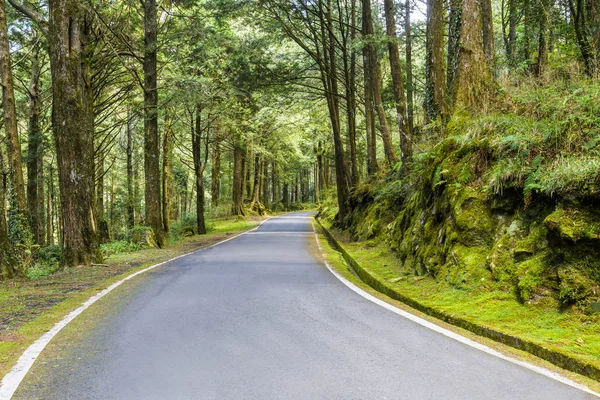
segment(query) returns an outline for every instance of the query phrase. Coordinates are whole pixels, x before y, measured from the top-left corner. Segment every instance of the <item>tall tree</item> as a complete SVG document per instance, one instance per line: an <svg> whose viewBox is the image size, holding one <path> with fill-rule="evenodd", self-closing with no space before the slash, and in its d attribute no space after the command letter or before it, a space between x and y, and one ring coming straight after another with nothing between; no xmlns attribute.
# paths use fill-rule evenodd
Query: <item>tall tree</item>
<svg viewBox="0 0 600 400"><path fill-rule="evenodd" d="M93 155L93 109L89 101L85 75L87 71L86 48L90 26L83 5L77 0L50 0L49 36L49 49L51 64L53 88L53 129L55 138L58 166L62 217L63 261L66 265L88 264L96 260L98 252L96 223L94 214L93 193L94 188L92 163Z"/></svg>
<svg viewBox="0 0 600 400"><path fill-rule="evenodd" d="M27 210L24 179L23 174L21 148L19 140L13 80L8 32L8 24L4 0L0 0L0 81L2 88L4 128L6 137L9 172L10 181L14 195L14 204L19 214L26 214Z"/></svg>
<svg viewBox="0 0 600 400"><path fill-rule="evenodd" d="M467 108L473 110L480 110L482 104L490 100L494 90L492 77L487 63L483 45L481 14L481 7L478 0L463 0L462 4L460 33L456 71L452 84L451 93L454 108Z"/></svg>
<svg viewBox="0 0 600 400"><path fill-rule="evenodd" d="M41 117L41 99L40 78L41 74L40 59L40 46L35 44L30 54L31 64L30 82L28 90L29 104L29 119L28 140L27 163L27 201L31 228L37 245L44 246L46 237L45 232L44 196L43 161L44 155L43 136L40 119Z"/></svg>
<svg viewBox="0 0 600 400"><path fill-rule="evenodd" d="M414 116L413 75L412 52L412 37L411 14L412 10L411 5L411 0L406 0L405 7L405 34L406 72L406 86L407 108L407 115L410 132L412 133L414 129Z"/></svg>
<svg viewBox="0 0 600 400"><path fill-rule="evenodd" d="M197 225L198 234L206 234L206 226L204 213L205 211L205 205L204 184L203 177L209 156L209 140L210 122L207 122L206 127L202 126L202 106L197 104L196 109L195 123L192 127L192 149L194 168L194 179L196 187L196 203ZM204 147L202 142L203 136L203 131L207 132L204 142Z"/></svg>
<svg viewBox="0 0 600 400"><path fill-rule="evenodd" d="M362 0L363 14L363 34L366 44L369 61L368 65L370 69L368 76L370 89L374 108L378 118L379 124L379 128L383 144L384 151L388 165L393 166L397 161L397 156L392 143L392 139L386 114L382 101L381 90L381 70L374 43L375 38L372 17L371 0Z"/></svg>
<svg viewBox="0 0 600 400"><path fill-rule="evenodd" d="M145 201L145 214L146 224L153 229L157 245L161 248L165 243L161 203L161 189L160 158L158 124L158 101L157 68L158 38L157 0L144 0L144 60L143 64L144 76L144 110L145 114L144 125L144 153Z"/></svg>
<svg viewBox="0 0 600 400"><path fill-rule="evenodd" d="M386 31L388 42L388 49L393 87L396 110L397 122L400 134L400 144L402 167L403 176L407 171L407 166L412 154L412 137L407 114L406 99L403 86L402 78L402 74L396 29L395 8L393 0L384 0L386 27Z"/></svg>
<svg viewBox="0 0 600 400"><path fill-rule="evenodd" d="M444 68L444 50L443 46L444 42L443 33L443 0L427 0L427 19L426 58L426 121L429 122L439 119L444 124L448 114L446 99L446 92ZM454 58L450 56L451 52L457 50L449 50L453 43L453 32L451 28L451 33L449 41L448 69L449 73L453 68L451 63L454 63ZM455 3L461 0L452 0L452 6L457 7ZM450 24L456 23L451 14L451 20ZM459 18L454 15L454 19Z"/></svg>

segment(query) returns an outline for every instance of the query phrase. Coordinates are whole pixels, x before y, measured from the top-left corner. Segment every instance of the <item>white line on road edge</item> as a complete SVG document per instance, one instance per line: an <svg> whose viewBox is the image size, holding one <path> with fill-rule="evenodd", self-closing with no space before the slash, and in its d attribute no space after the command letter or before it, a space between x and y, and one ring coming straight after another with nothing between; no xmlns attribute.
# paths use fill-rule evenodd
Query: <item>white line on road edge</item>
<svg viewBox="0 0 600 400"><path fill-rule="evenodd" d="M437 325L408 312L395 307L390 304L375 297L358 287L334 270L327 261L319 240L318 234L314 226L314 221L311 221L317 245L323 256L324 262L329 271L345 285L353 291L368 300L394 313L425 327L476 349L525 368L572 387L600 398L600 394L593 391L585 386L564 377L547 369L522 361L507 356L487 346L481 344Z"/></svg>
<svg viewBox="0 0 600 400"><path fill-rule="evenodd" d="M100 299L125 282L137 276L161 266L196 253L212 248L239 237L247 233L257 229L271 218L267 218L254 228L209 246L175 257L171 259L146 268L130 275L111 285L97 294L91 297L78 308L71 312L24 351L14 367L5 376L0 384L0 400L7 400L11 399L20 384L40 354L53 337L57 335L65 326L93 304Z"/></svg>

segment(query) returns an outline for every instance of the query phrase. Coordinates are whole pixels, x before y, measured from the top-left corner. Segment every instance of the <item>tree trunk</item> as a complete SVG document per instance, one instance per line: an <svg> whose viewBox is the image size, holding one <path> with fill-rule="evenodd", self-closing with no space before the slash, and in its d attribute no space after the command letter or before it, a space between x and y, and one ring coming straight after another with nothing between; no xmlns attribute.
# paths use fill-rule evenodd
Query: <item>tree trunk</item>
<svg viewBox="0 0 600 400"><path fill-rule="evenodd" d="M88 33L83 7L78 0L50 0L49 5L49 36L48 40L52 75L53 105L52 116L58 166L61 207L62 263L68 266L93 263L98 257L98 244L96 223L94 215L93 193L94 189L93 174L93 105L89 103L88 89L84 70L86 57L84 41Z"/></svg>
<svg viewBox="0 0 600 400"><path fill-rule="evenodd" d="M386 32L388 40L388 48L395 103L396 101L396 112L397 120L400 136L400 144L402 167L402 175L406 175L408 163L412 155L412 136L408 122L406 103L406 99L403 86L398 43L396 32L395 9L393 0L384 0L386 24Z"/></svg>
<svg viewBox="0 0 600 400"><path fill-rule="evenodd" d="M594 46L591 44L595 42L597 47L600 43L595 41L600 40L600 19L595 13L600 11L600 6L597 0L589 0L590 4L585 11L584 0L569 0L568 2L571 14L571 20L576 36L577 42L585 68L586 74L593 77L594 69ZM542 39L541 35L542 23L547 26L547 17L548 11L541 17L540 24L540 40L539 45L542 46ZM596 57L596 62L600 61L600 47L598 47ZM590 28L586 19L586 10L589 14L588 18L592 22ZM540 0L540 4L544 5L549 2ZM588 38L588 31L590 34Z"/></svg>
<svg viewBox="0 0 600 400"><path fill-rule="evenodd" d="M201 113L201 106L197 104L196 111L196 118L195 129L192 123L192 135L191 139L192 145L192 151L194 167L194 177L196 192L196 204L197 226L198 234L207 234L204 214L205 202L203 177L208 157L208 134L207 132L205 153L203 160L202 153L202 136Z"/></svg>
<svg viewBox="0 0 600 400"><path fill-rule="evenodd" d="M350 18L347 28L344 23L339 24L342 37L342 53L344 65L344 82L346 90L346 118L350 157L350 179L353 185L357 185L359 181L356 142L356 52L354 45L356 38L356 0L350 2Z"/></svg>
<svg viewBox="0 0 600 400"><path fill-rule="evenodd" d="M493 94L493 80L487 64L483 46L481 20L481 10L478 0L464 0L462 9L461 22L460 41L456 72L452 88L453 102L455 108L466 108L472 111L481 110L482 104L487 104Z"/></svg>
<svg viewBox="0 0 600 400"><path fill-rule="evenodd" d="M29 89L29 124L28 141L27 164L27 199L31 229L37 244L41 246L45 245L44 206L45 199L43 192L44 182L42 178L43 162L44 151L43 150L43 136L40 124L40 94L39 81L40 77L39 54L39 48L35 46L31 55L31 73Z"/></svg>
<svg viewBox="0 0 600 400"><path fill-rule="evenodd" d="M130 229L135 225L135 210L134 206L135 202L134 183L134 173L133 156L134 152L133 143L133 119L129 106L128 109L127 124L126 155L127 159L126 163L127 177L127 224Z"/></svg>
<svg viewBox="0 0 600 400"><path fill-rule="evenodd" d="M410 133L414 132L414 112L413 89L413 79L412 56L412 30L410 14L412 10L410 0L406 0L405 9L405 25L406 57L406 86L407 108L407 115Z"/></svg>
<svg viewBox="0 0 600 400"><path fill-rule="evenodd" d="M492 4L491 0L480 0L481 4L482 36L484 52L490 72L493 76L495 73L494 35L493 26L493 19Z"/></svg>
<svg viewBox="0 0 600 400"><path fill-rule="evenodd" d="M375 174L378 170L377 159L375 121L374 105L371 73L372 75L372 69L370 65L371 61L370 52L368 46L363 46L363 53L364 87L365 109L366 141L367 147L367 165L368 174L371 175ZM363 5L363 35L367 30L366 22L367 18L366 14L369 9L365 9Z"/></svg>
<svg viewBox="0 0 600 400"><path fill-rule="evenodd" d="M427 23L427 51L426 58L427 79L426 96L427 122L438 120L444 125L448 115L445 97L444 57L443 16L443 4L442 0L428 0ZM451 46L454 46L453 37L454 33L451 25L451 34L448 46L449 46L448 57L449 62L448 67L449 75L454 61L454 55L451 56ZM455 10L451 10L451 24L455 23L452 18L460 20L460 17L452 14ZM452 0L452 7L456 7L459 0ZM458 51L452 47L453 51Z"/></svg>
<svg viewBox="0 0 600 400"><path fill-rule="evenodd" d="M157 77L157 45L158 38L157 15L157 0L144 0L144 37L145 41L144 50L144 110L145 114L144 157L145 189L145 214L146 224L153 229L157 245L162 248L164 244L164 237L163 222L161 210L161 192L159 139L158 134L158 100Z"/></svg>
<svg viewBox="0 0 600 400"><path fill-rule="evenodd" d="M282 201L285 209L288 210L290 209L290 201L289 184L288 182L284 182L283 188Z"/></svg>
<svg viewBox="0 0 600 400"><path fill-rule="evenodd" d="M0 0L0 83L2 87L4 131L6 136L9 176L14 195L14 205L18 214L26 218L27 208L22 164L21 147L19 141L15 101L13 80L8 33L8 26L5 9L5 0ZM27 226L22 227L28 230Z"/></svg>
<svg viewBox="0 0 600 400"><path fill-rule="evenodd" d="M105 175L105 156L102 150L100 150L98 156L98 161L95 167L96 185L96 219L98 223L98 234L100 243L105 243L110 241L110 239L108 223L105 217L104 211L105 205L104 207ZM112 195L109 203L112 210L113 202Z"/></svg>
<svg viewBox="0 0 600 400"><path fill-rule="evenodd" d="M313 170L314 176L313 175L314 183L314 200L316 204L320 204L320 200L319 179L319 168L317 163L316 162L313 166Z"/></svg>
<svg viewBox="0 0 600 400"><path fill-rule="evenodd" d="M502 0L503 13L502 14L502 20L503 36L507 61L510 69L514 69L516 62L515 54L517 34L517 25L519 17L517 7L517 0L508 0L508 15L505 15L504 7L506 0ZM507 25L508 27L508 33L507 30Z"/></svg>
<svg viewBox="0 0 600 400"><path fill-rule="evenodd" d="M12 247L10 244L8 236L8 228L6 218L6 211L5 207L6 203L7 177L8 174L5 172L4 161L4 156L2 150L0 150L0 280L6 280L14 277L15 273L13 262L10 256L12 253Z"/></svg>
<svg viewBox="0 0 600 400"><path fill-rule="evenodd" d="M221 149L219 144L220 138L219 134L217 129L215 135L215 139L213 147L212 160L211 183L211 203L213 208L219 207L218 206L220 194L221 179L220 175L221 163Z"/></svg>
<svg viewBox="0 0 600 400"><path fill-rule="evenodd" d="M51 162L49 172L48 186L47 209L47 223L46 242L48 246L54 245L54 223L55 219L54 208L55 201L54 184L54 168Z"/></svg>
<svg viewBox="0 0 600 400"><path fill-rule="evenodd" d="M546 67L548 63L548 43L547 39L548 21L548 9L549 2L544 0L538 0L539 25L538 40L538 51L537 60L536 64L535 71L536 76L542 76L545 71ZM579 2L582 0L578 0Z"/></svg>
<svg viewBox="0 0 600 400"><path fill-rule="evenodd" d="M243 208L243 202L244 196L243 192L245 184L245 173L243 170L243 159L245 151L243 147L241 135L238 133L234 144L233 155L234 160L233 173L233 180L232 199L233 203L232 208L232 214L242 216L245 214Z"/></svg>
<svg viewBox="0 0 600 400"><path fill-rule="evenodd" d="M460 42L461 23L463 0L449 0L450 6L448 30L447 59L447 65L446 86L450 91L453 86L457 68ZM440 39L443 44L443 35L441 40L438 35L439 31L443 29L443 2L440 0L428 0L428 39L430 43L436 42L436 50L439 45ZM432 38L429 33L431 30Z"/></svg>
<svg viewBox="0 0 600 400"><path fill-rule="evenodd" d="M267 211L270 207L270 201L269 196L270 190L269 185L270 183L268 178L269 176L269 165L272 164L265 160L263 160L263 169L261 177L262 185L262 202Z"/></svg>
<svg viewBox="0 0 600 400"><path fill-rule="evenodd" d="M170 116L168 108L165 112L165 129L163 141L162 183L162 198L163 220L163 227L165 234L168 234L170 230L170 213L171 207L172 185L171 161L173 145L173 141L172 136L173 134Z"/></svg>
<svg viewBox="0 0 600 400"><path fill-rule="evenodd" d="M366 46L368 51L370 73L369 74L370 86L372 94L373 105L379 121L379 130L381 134L386 160L389 166L393 166L397 161L397 157L393 147L391 135L387 118L382 102L381 91L381 71L375 47L373 43L375 39L374 34L370 0L362 0L363 6L363 34L367 42Z"/></svg>

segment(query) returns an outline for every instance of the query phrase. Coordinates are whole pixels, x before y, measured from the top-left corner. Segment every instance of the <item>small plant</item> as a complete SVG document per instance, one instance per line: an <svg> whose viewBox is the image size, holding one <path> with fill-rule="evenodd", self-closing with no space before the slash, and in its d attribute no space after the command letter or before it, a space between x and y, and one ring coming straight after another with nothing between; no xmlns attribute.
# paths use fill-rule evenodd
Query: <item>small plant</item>
<svg viewBox="0 0 600 400"><path fill-rule="evenodd" d="M149 247L140 244L131 242L125 240L121 240L102 244L100 247L103 257L104 258L110 257L112 255L117 254L128 253L140 250L144 248Z"/></svg>

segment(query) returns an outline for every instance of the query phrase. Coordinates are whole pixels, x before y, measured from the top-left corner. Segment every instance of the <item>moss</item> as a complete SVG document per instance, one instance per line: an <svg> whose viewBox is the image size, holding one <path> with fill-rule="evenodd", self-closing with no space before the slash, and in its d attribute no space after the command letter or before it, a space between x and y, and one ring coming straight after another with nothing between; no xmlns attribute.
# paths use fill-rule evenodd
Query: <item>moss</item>
<svg viewBox="0 0 600 400"><path fill-rule="evenodd" d="M465 187L466 188L453 189L454 194L451 194L453 210L452 211L452 216L458 232L460 233L460 240L463 245L468 246L478 246L491 243L494 229L494 221L489 208L485 200L487 195L476 189Z"/></svg>
<svg viewBox="0 0 600 400"><path fill-rule="evenodd" d="M457 288L462 289L472 289L483 285L487 285L490 277L488 270L486 268L487 263L486 260L490 249L484 246L470 247L457 244L450 252L447 258L447 262L442 269L445 273L445 278L448 283Z"/></svg>
<svg viewBox="0 0 600 400"><path fill-rule="evenodd" d="M574 243L583 240L600 240L600 216L593 212L585 209L569 208L557 208L553 213L547 216L544 222L549 231L561 239Z"/></svg>
<svg viewBox="0 0 600 400"><path fill-rule="evenodd" d="M518 299L524 302L532 300L536 294L538 294L547 280L547 276L551 271L547 262L546 263L547 252L543 252L537 254L529 259L518 264L515 272L516 286L515 288Z"/></svg>
<svg viewBox="0 0 600 400"><path fill-rule="evenodd" d="M515 266L512 249L514 240L510 234L508 234L503 236L496 242L487 258L487 267L491 274L492 279L500 284L501 288L506 289L511 281L514 273Z"/></svg>
<svg viewBox="0 0 600 400"><path fill-rule="evenodd" d="M514 249L514 256L517 261L522 261L547 248L548 245L547 236L548 229L542 223L533 223L530 229L528 236L516 242Z"/></svg>
<svg viewBox="0 0 600 400"><path fill-rule="evenodd" d="M571 266L558 269L559 285L559 291L558 298L563 307L579 303L583 305L584 301L590 296L593 285L592 281L580 271Z"/></svg>

